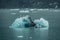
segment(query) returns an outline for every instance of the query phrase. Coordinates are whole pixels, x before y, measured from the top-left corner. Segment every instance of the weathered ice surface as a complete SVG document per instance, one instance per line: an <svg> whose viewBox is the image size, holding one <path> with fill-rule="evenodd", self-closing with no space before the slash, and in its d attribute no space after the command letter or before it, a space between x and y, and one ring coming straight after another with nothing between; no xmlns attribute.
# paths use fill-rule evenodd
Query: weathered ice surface
<svg viewBox="0 0 60 40"><path fill-rule="evenodd" d="M29 21L33 19L29 19L29 16L25 16L23 17L17 18L10 27L11 28L25 28L25 25L27 27L31 27L32 23L30 26L31 21ZM36 27L39 28L47 28L48 30L49 25L48 21L43 18L38 19L40 20L35 19L34 22Z"/></svg>
<svg viewBox="0 0 60 40"><path fill-rule="evenodd" d="M26 16L22 17L16 19L10 27L11 28L22 28L29 27L31 23L30 19L31 20L29 16L27 14Z"/></svg>
<svg viewBox="0 0 60 40"><path fill-rule="evenodd" d="M43 18L39 18L41 19L34 20L34 24L35 23L37 27L42 28L47 28L48 30L49 25L48 21Z"/></svg>

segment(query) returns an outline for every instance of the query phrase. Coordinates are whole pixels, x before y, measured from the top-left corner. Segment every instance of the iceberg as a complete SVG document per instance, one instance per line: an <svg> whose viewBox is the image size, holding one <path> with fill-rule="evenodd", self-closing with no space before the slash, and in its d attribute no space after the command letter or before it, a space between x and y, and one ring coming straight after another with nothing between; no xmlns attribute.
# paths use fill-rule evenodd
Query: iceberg
<svg viewBox="0 0 60 40"><path fill-rule="evenodd" d="M48 21L43 18L38 19L34 20L34 24L35 23L37 28L48 28L49 26L49 25Z"/></svg>
<svg viewBox="0 0 60 40"><path fill-rule="evenodd" d="M11 28L20 28L31 27L44 28L48 28L49 26L49 25L48 21L43 18L37 19L33 21L32 20L30 16L26 15L26 16L18 18L14 21L10 27Z"/></svg>
<svg viewBox="0 0 60 40"><path fill-rule="evenodd" d="M34 21L32 21L30 16L26 15L26 16L18 18L14 21L10 27L11 28L19 28L30 27L32 26L32 22Z"/></svg>

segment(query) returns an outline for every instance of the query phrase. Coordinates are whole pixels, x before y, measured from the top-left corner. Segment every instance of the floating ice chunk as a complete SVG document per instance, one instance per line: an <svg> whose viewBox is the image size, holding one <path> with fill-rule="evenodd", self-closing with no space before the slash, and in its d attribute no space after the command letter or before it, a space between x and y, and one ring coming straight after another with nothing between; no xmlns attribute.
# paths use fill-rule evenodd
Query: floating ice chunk
<svg viewBox="0 0 60 40"><path fill-rule="evenodd" d="M21 10L18 12L23 13L29 13L29 10Z"/></svg>
<svg viewBox="0 0 60 40"><path fill-rule="evenodd" d="M49 26L49 25L48 21L42 18L40 18L40 23L41 27L45 27L48 28Z"/></svg>
<svg viewBox="0 0 60 40"><path fill-rule="evenodd" d="M38 19L33 22L36 24L36 27L44 28L48 28L49 26L49 25L48 21L42 18Z"/></svg>
<svg viewBox="0 0 60 40"><path fill-rule="evenodd" d="M50 9L36 9L39 11L48 11Z"/></svg>
<svg viewBox="0 0 60 40"><path fill-rule="evenodd" d="M19 38L23 38L23 36L16 36Z"/></svg>
<svg viewBox="0 0 60 40"><path fill-rule="evenodd" d="M32 37L28 37L31 39L32 39Z"/></svg>
<svg viewBox="0 0 60 40"><path fill-rule="evenodd" d="M22 28L28 25L28 27L30 22L31 24L31 22L28 15L27 16L21 17L16 19L10 27L11 28Z"/></svg>
<svg viewBox="0 0 60 40"><path fill-rule="evenodd" d="M35 11L37 9L30 9L30 11Z"/></svg>
<svg viewBox="0 0 60 40"><path fill-rule="evenodd" d="M59 12L60 10L54 10L54 12Z"/></svg>

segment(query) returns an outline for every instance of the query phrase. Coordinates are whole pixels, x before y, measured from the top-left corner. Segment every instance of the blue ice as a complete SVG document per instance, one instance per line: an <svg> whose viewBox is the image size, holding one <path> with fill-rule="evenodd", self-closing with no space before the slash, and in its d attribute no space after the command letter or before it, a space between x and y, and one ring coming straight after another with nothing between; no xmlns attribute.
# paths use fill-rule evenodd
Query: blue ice
<svg viewBox="0 0 60 40"><path fill-rule="evenodd" d="M30 27L32 25L31 22L32 21L28 18L31 16L26 15L26 16L18 18L14 21L10 27L11 28L22 28L26 27L25 25L27 25L27 27L29 26ZM39 18L41 19L35 19L33 22L36 24L35 27L40 28L48 28L49 26L49 25L48 21L43 18ZM30 26L29 24L30 24L31 24Z"/></svg>
<svg viewBox="0 0 60 40"><path fill-rule="evenodd" d="M11 28L24 28L26 26L24 25L30 23L30 20L28 15L27 15L23 17L21 17L16 19L10 27Z"/></svg>
<svg viewBox="0 0 60 40"><path fill-rule="evenodd" d="M43 18L38 19L34 20L34 22L36 25L36 27L41 28L48 28L49 26L49 25L48 21Z"/></svg>

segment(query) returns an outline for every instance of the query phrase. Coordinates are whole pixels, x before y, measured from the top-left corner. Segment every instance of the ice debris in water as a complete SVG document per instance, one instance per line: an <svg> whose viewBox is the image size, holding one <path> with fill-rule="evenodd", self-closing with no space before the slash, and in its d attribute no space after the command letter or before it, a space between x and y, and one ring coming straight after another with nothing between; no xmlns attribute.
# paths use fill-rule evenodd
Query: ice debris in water
<svg viewBox="0 0 60 40"><path fill-rule="evenodd" d="M23 38L23 36L16 36L19 38Z"/></svg>

